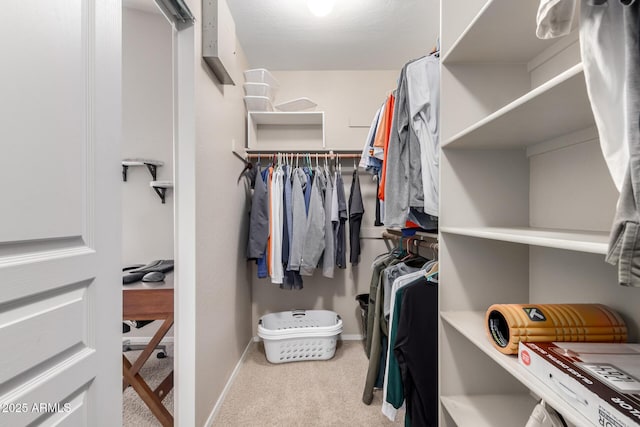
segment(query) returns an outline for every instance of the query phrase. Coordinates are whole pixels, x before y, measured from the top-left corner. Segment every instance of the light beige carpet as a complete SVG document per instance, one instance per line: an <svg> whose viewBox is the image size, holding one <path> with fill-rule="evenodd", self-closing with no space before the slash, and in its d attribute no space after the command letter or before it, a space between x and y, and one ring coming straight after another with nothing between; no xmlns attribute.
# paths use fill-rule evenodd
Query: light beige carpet
<svg viewBox="0 0 640 427"><path fill-rule="evenodd" d="M326 361L310 361L294 362L274 365L267 361L264 352L263 343L253 343L213 423L217 427L252 426L259 427L272 426L276 427L311 426L383 426L404 425L404 412L399 413L395 422L390 422L381 412L381 390L375 391L372 405L365 405L361 400L368 364L368 360L364 354L363 345L360 341L339 341L334 359Z"/></svg>
<svg viewBox="0 0 640 427"><path fill-rule="evenodd" d="M161 427L161 425L154 416L132 387L128 387L123 394L123 427ZM173 344L167 344L167 357L163 359L156 359L156 352L152 355L142 368L140 373L152 390L169 374L173 368L174 359L173 354ZM173 402L174 390L172 389L163 400L163 403L170 413L173 413ZM128 359L133 363L142 351L132 351L124 353Z"/></svg>

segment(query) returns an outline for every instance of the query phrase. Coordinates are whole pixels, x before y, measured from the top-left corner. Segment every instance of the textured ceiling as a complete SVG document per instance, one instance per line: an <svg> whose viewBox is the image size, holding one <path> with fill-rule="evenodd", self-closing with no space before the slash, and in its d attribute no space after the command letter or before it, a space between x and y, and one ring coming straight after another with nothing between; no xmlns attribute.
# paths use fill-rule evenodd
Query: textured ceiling
<svg viewBox="0 0 640 427"><path fill-rule="evenodd" d="M308 9L306 0L226 0L236 23L236 33L252 68L267 68L273 70L317 70L400 69L408 60L427 54L435 44L439 31L439 0L336 0L334 9L328 16L321 18L313 16Z"/></svg>

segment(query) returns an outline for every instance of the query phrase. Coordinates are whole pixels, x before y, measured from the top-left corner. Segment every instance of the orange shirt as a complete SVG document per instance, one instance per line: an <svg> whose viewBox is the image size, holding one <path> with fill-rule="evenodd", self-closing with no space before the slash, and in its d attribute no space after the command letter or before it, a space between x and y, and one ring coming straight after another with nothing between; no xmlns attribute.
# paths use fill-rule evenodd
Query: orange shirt
<svg viewBox="0 0 640 427"><path fill-rule="evenodd" d="M382 162L382 169L380 183L378 193L378 199L384 200L386 176L386 156L390 137L394 106L395 102L395 98L392 93L387 100L387 103L385 107L385 113L383 119L382 126L380 126L376 139L378 138L378 134L382 134L383 144L384 158Z"/></svg>

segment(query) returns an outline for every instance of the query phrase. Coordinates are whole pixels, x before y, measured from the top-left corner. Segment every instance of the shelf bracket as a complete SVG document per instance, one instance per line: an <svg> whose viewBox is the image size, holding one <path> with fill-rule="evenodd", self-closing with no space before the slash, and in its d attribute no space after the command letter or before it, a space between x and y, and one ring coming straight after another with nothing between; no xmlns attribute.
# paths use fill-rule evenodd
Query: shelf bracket
<svg viewBox="0 0 640 427"><path fill-rule="evenodd" d="M153 188L156 193L160 198L162 202L162 204L165 204L166 192L167 188L173 188L173 183L170 181L153 181L149 183L152 188Z"/></svg>
<svg viewBox="0 0 640 427"><path fill-rule="evenodd" d="M157 174L157 166L154 164L149 163L145 163L154 181L158 178L156 176Z"/></svg>
<svg viewBox="0 0 640 427"><path fill-rule="evenodd" d="M153 187L153 188L160 198L163 205L164 203L165 205L166 188L162 187Z"/></svg>

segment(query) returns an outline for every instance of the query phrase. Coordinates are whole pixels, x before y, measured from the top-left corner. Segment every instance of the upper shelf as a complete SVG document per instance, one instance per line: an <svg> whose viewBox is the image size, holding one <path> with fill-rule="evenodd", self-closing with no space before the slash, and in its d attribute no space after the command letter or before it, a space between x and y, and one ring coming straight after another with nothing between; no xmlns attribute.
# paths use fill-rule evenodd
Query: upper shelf
<svg viewBox="0 0 640 427"><path fill-rule="evenodd" d="M322 111L285 112L262 112L252 111L248 113L253 123L261 125L322 125L324 114Z"/></svg>
<svg viewBox="0 0 640 427"><path fill-rule="evenodd" d="M127 166L139 166L148 165L161 166L165 163L164 162L159 160L139 158L128 158L122 160L122 165Z"/></svg>
<svg viewBox="0 0 640 427"><path fill-rule="evenodd" d="M129 167L134 166L146 166L150 173L153 180L156 180L157 174L157 167L164 165L164 162L157 160L152 159L136 158L128 158L122 160L122 173L123 181L127 182L127 172Z"/></svg>
<svg viewBox="0 0 640 427"><path fill-rule="evenodd" d="M582 63L578 64L559 75L450 138L444 143L442 147L471 148L507 148L524 147L552 139L594 125L594 119L587 93Z"/></svg>
<svg viewBox="0 0 640 427"><path fill-rule="evenodd" d="M609 236L607 232L580 231L568 230L533 228L511 228L489 227L446 227L442 226L440 232L460 235L517 243L582 252L600 254L606 255Z"/></svg>
<svg viewBox="0 0 640 427"><path fill-rule="evenodd" d="M485 5L444 55L442 59L442 63L473 62L487 63L491 62L510 63L526 63L558 40L541 40L536 37L536 18L538 2L532 1L490 0Z"/></svg>
<svg viewBox="0 0 640 427"><path fill-rule="evenodd" d="M484 313L477 311L449 311L440 313L443 321L449 324L498 364L528 388L562 414L565 419L578 426L586 426L593 425L579 410L565 401L560 395L522 366L515 355L504 355L495 349L488 338L484 329Z"/></svg>
<svg viewBox="0 0 640 427"><path fill-rule="evenodd" d="M285 112L262 112L250 111L247 117L247 141L246 148L252 149L288 151L292 150L301 151L314 151L326 148L324 126L324 112L320 111Z"/></svg>

